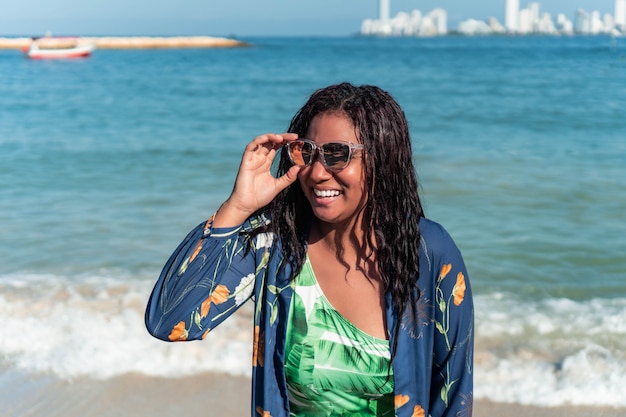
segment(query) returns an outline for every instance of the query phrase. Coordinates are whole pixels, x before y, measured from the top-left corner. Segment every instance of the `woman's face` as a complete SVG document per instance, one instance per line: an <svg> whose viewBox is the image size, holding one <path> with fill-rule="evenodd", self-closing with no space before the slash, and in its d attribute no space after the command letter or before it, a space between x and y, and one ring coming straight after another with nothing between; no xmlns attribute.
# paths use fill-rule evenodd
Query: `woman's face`
<svg viewBox="0 0 626 417"><path fill-rule="evenodd" d="M353 157L346 168L339 171L328 170L321 161L319 156L308 166L303 167L298 175L301 187L312 208L313 213L320 221L333 224L345 223L349 224L354 222L367 201L367 196L364 175L362 150L353 150ZM355 144L359 143L353 124L347 117L335 114L319 114L313 119L305 137L318 145L322 145L329 142L350 142Z"/></svg>

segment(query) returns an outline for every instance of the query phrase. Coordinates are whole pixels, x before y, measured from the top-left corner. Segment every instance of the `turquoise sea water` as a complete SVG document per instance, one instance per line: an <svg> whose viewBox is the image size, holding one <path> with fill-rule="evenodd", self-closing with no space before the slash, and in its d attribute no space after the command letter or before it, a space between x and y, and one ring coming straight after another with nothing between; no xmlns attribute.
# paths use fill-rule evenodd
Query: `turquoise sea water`
<svg viewBox="0 0 626 417"><path fill-rule="evenodd" d="M228 354L248 348L235 340L221 346L227 356L218 365L201 358L184 370L171 362L172 348L146 337L141 320L144 300L167 257L189 229L210 215L230 193L243 146L259 133L285 131L291 117L314 89L341 81L376 84L390 91L404 108L409 121L427 215L445 225L464 254L477 300L476 397L539 404L582 403L626 406L626 41L623 37L500 38L447 37L428 39L314 38L255 38L247 49L99 50L89 59L69 61L28 61L16 51L0 51L0 319L0 368L52 373L64 378L82 375L103 378L135 371L151 374L191 373L208 369L247 374L249 361ZM237 335L250 333L246 321L223 330ZM123 353L111 332L128 334ZM147 358L138 362L132 352Z"/></svg>

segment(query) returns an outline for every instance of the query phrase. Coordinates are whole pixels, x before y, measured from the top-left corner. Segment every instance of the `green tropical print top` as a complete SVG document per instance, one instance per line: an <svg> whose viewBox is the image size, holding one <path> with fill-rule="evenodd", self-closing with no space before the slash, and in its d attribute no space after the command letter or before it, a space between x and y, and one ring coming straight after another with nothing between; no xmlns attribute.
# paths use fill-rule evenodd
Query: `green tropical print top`
<svg viewBox="0 0 626 417"><path fill-rule="evenodd" d="M336 311L324 295L316 279L308 258L295 282L295 291L289 314L285 352L285 370L291 415L322 416L394 416L393 377L390 364L389 341L371 336L359 329Z"/></svg>

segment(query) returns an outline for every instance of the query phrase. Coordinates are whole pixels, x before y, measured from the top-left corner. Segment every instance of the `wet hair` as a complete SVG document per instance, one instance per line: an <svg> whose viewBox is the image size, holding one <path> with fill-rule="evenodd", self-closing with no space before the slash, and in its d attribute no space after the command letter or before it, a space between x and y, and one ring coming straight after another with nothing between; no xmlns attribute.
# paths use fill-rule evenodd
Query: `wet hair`
<svg viewBox="0 0 626 417"><path fill-rule="evenodd" d="M419 250L420 240L419 219L424 215L418 192L418 183L412 157L412 149L407 121L403 110L390 94L375 86L368 85L356 86L349 83L343 83L316 90L304 105L292 118L288 131L305 137L313 118L324 113L344 116L351 121L355 129L356 136L365 147L363 163L367 195L367 202L363 210L364 248L375 248L375 262L386 292L391 292L393 307L397 314L401 315L410 303L413 307L419 295L417 284L419 276ZM270 230L278 235L284 259L291 264L291 279L300 272L306 258L306 240L313 212L297 180L274 199L272 203L266 208L271 219ZM286 152L282 152L277 174L282 176L291 165Z"/></svg>

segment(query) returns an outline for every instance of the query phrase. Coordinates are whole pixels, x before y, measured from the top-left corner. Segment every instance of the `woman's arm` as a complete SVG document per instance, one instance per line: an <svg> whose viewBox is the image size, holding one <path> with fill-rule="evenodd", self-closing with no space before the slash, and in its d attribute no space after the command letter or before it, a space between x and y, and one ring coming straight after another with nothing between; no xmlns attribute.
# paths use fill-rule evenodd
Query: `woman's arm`
<svg viewBox="0 0 626 417"><path fill-rule="evenodd" d="M145 321L148 331L157 338L168 341L179 341L200 339L205 337L208 332L236 310L251 294L254 283L254 275L256 266L254 246L247 250L247 237L239 233L242 226L227 228L213 228L211 219L192 230L169 258L162 271L149 299L145 317Z"/></svg>
<svg viewBox="0 0 626 417"><path fill-rule="evenodd" d="M260 219L250 216L268 204L284 189L295 181L300 168L294 165L282 176L275 178L269 170L278 149L290 140L296 139L297 135L289 133L277 134L268 133L257 137L245 147L232 194L213 218L192 230L168 260L157 282L150 298L145 317L146 326L151 334L163 340L178 341L204 338L208 332L236 310L250 294L257 268L255 250L249 250L248 234L239 234L242 222L246 227L255 228ZM268 260L260 254L258 258Z"/></svg>

